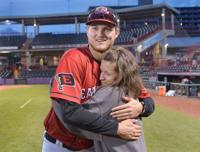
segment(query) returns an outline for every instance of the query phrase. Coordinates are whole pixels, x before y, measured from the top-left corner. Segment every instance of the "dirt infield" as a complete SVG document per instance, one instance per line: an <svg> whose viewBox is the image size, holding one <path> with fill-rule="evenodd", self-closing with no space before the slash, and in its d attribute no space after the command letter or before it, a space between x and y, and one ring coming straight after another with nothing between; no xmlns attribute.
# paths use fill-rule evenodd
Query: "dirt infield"
<svg viewBox="0 0 200 152"><path fill-rule="evenodd" d="M5 90L13 88L18 88L31 87L31 85L0 85L0 90Z"/></svg>
<svg viewBox="0 0 200 152"><path fill-rule="evenodd" d="M190 98L179 96L165 97L167 96L159 96L157 92L153 91L150 91L152 97L155 101L155 103L160 105L163 106L173 109L177 111L182 112L194 118L199 118L200 120L200 98Z"/></svg>

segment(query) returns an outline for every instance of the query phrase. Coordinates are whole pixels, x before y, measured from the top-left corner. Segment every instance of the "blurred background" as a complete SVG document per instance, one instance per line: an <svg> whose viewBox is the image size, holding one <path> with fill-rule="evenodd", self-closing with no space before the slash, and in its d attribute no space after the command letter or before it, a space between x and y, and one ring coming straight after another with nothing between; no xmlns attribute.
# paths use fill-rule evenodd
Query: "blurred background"
<svg viewBox="0 0 200 152"><path fill-rule="evenodd" d="M176 94L186 96L193 96L198 97L200 93L200 13L200 0L175 0L122 0L86 0L82 1L78 0L8 0L6 1L0 0L0 70L0 84L32 84L49 83L50 78L54 75L55 70L61 56L69 48L83 45L87 45L86 28L85 22L89 11L96 6L104 5L115 9L118 13L121 19L120 24L121 33L117 39L115 45L119 45L128 48L136 57L137 61L140 66L140 72L145 84L147 88L156 89L161 91L164 90L164 94L170 90L175 90Z"/></svg>

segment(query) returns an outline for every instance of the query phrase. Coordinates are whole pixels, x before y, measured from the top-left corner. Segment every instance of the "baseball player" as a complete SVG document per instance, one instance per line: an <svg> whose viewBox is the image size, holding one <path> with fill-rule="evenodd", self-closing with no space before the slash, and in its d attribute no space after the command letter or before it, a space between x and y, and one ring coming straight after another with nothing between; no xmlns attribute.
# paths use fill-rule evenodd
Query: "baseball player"
<svg viewBox="0 0 200 152"><path fill-rule="evenodd" d="M89 13L87 21L87 28L88 46L70 49L64 53L57 68L52 87L50 97L58 102L62 108L62 114L65 122L86 130L100 134L111 136L117 136L129 140L138 138L138 135L134 134L134 132L141 133L141 127L138 125L133 123L132 120L127 120L119 122L114 118L110 117L101 117L99 114L90 112L87 108L82 105L86 100L93 96L98 86L101 86L99 79L100 70L99 68L102 55L113 46L115 40L119 34L119 19L117 14L112 9L105 7L97 7ZM44 139L42 148L42 152L69 152L73 151L86 152L92 151L93 141L79 137L67 130L57 116L52 108L51 108L44 122L45 128ZM132 98L128 98L129 103L114 109L116 110L112 115L113 117L117 117L118 119L133 118L139 115L144 116L150 115L153 111L154 104L148 93L144 91L141 95L144 101L143 104L136 102Z"/></svg>

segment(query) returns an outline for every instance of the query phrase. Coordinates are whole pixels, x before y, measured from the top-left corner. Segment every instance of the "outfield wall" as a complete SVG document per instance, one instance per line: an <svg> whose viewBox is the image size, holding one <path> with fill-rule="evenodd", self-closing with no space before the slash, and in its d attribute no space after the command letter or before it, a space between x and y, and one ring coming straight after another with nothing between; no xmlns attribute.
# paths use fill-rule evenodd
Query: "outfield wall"
<svg viewBox="0 0 200 152"><path fill-rule="evenodd" d="M175 91L175 95L185 96L190 97L200 97L200 84L188 84L178 83L174 83L159 81L155 81L143 80L145 87L149 89L153 89L158 91L158 90L160 86L164 86L167 93L169 90L173 90ZM49 77L47 78L36 78L18 79L0 79L0 85L6 85L23 84L49 84L51 79L53 78Z"/></svg>
<svg viewBox="0 0 200 152"><path fill-rule="evenodd" d="M33 78L19 79L0 79L0 85L7 85L22 84L49 84L49 83L52 78L50 77L46 77L48 78Z"/></svg>

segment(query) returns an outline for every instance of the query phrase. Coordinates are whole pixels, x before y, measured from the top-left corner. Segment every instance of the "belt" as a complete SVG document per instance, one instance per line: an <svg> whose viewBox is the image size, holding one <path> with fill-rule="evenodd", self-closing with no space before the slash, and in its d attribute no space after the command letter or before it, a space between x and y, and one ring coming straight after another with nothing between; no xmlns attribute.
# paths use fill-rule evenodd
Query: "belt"
<svg viewBox="0 0 200 152"><path fill-rule="evenodd" d="M77 151L77 149L72 148L64 144L55 138L50 135L46 132L44 135L45 138L50 142L54 144L57 144L62 146L62 147L73 151ZM59 143L60 144L58 144L58 143Z"/></svg>

